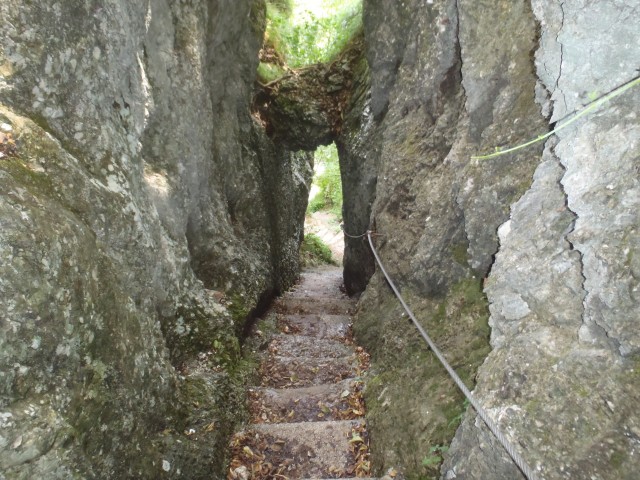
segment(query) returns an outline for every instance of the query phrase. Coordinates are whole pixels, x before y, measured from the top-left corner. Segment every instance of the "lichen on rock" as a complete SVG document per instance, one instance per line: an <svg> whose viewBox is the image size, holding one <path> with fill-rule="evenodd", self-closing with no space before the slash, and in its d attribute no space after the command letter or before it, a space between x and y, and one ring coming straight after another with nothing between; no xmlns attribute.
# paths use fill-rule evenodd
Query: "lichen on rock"
<svg viewBox="0 0 640 480"><path fill-rule="evenodd" d="M543 478L587 477L632 478L638 442L620 432L636 432L638 417L619 405L637 402L638 386L632 375L638 336L632 333L637 311L634 234L637 223L637 118L631 111L638 93L635 89L557 135L543 143L489 160L471 160L471 156L522 143L549 131L551 123L633 77L638 61L631 10L624 2L603 2L593 9L584 9L582 2L493 2L490 7L471 1L410 2L365 3L365 35L368 69L353 81L366 87L348 105L342 139L344 192L356 192L345 208L345 231L358 235L371 228L382 259L421 320L441 343L445 356L455 358L460 352L447 350L465 335L464 316L444 315L453 325L451 335L440 338L436 319L443 317L442 307L467 281L482 286L487 297L479 300L490 308L491 350L486 359L474 357L476 372L453 365L475 382L477 397ZM409 348L404 322L384 281L375 273L364 291L354 326L357 336L371 352L373 369L380 373L370 390L372 453L381 471L400 464L410 478L437 474L425 460L431 448L449 441L454 432L436 434L438 419L432 417L456 391L422 387L435 378L428 353ZM519 471L474 415L468 414L449 451L442 472L442 478L519 479ZM356 291L363 290L374 269L363 239L347 239L345 278ZM461 341L460 348L472 357L473 348ZM611 58L593 52L614 49ZM472 301L471 289L460 297Z"/></svg>
<svg viewBox="0 0 640 480"><path fill-rule="evenodd" d="M298 271L297 255L311 171L309 156L274 145L250 115L250 104L262 28L259 12L265 4L253 1L193 3L167 2L27 2L12 0L0 4L0 116L10 130L16 150L0 159L0 252L0 304L4 312L0 342L0 463L4 478L204 478L224 469L226 438L242 416L242 365L238 335L246 316L260 300L291 285ZM243 298L242 315L235 315L228 298Z"/></svg>

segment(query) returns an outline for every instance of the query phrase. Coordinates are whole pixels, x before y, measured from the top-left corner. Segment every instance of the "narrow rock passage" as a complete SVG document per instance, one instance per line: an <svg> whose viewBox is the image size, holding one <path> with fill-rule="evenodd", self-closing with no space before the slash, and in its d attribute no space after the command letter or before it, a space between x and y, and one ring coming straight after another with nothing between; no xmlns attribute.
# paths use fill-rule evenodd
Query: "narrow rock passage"
<svg viewBox="0 0 640 480"><path fill-rule="evenodd" d="M264 342L260 368L261 384L248 389L253 423L232 439L232 461L229 476L232 480L283 479L318 479L368 477L369 471L368 445L364 418L363 385L362 376L368 365L368 356L361 348L354 345L351 337L350 314L356 303L340 292L341 272L337 267L322 267L304 272L298 286L277 300L269 315L274 319L277 333Z"/></svg>

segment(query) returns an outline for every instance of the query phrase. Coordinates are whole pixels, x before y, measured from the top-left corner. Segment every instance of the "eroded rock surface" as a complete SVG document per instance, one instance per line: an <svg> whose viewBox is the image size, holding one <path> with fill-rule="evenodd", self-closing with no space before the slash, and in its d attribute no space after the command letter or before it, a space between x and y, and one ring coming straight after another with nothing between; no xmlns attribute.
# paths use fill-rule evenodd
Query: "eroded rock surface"
<svg viewBox="0 0 640 480"><path fill-rule="evenodd" d="M223 470L224 446L234 424L242 418L242 401L238 393L238 331L261 297L290 286L298 272L297 255L310 176L310 157L274 145L250 116L251 93L264 21L264 5L254 1L170 2L84 1L60 2L8 0L0 4L0 124L15 140L16 154L0 158L0 316L0 478L208 478Z"/></svg>
<svg viewBox="0 0 640 480"><path fill-rule="evenodd" d="M442 2L425 5L419 2L406 2L391 15L369 2L365 16L365 34L372 87L369 98L362 94L359 120L345 125L346 150L354 152L356 166L364 159L373 185L361 196L360 203L370 205L371 217L351 228L345 211L345 228L362 233L370 224L380 236L375 239L386 265L414 308L466 381L472 386L475 371L489 351L486 301L482 293L481 279L487 274L498 246L497 227L508 218L510 203L527 189L538 158L539 147L493 162L470 161L471 154L535 135L546 126L533 97L536 79L528 57L522 57L522 51L530 52L536 45L536 23L527 3L502 2L493 10L468 2ZM378 467L403 465L409 474L437 474L420 465L433 446L449 443L463 410L463 399L403 317L400 307L383 280L376 273L362 297L354 326L358 338L369 348L379 373L367 394ZM398 48L395 71L374 47L379 36ZM363 253L351 265L348 247L345 253L345 271L358 269ZM516 37L507 29L495 32L494 24L503 24L520 33ZM345 191L364 188L354 180L345 184ZM366 249L361 240L348 240L355 248ZM386 109L376 95L388 95ZM349 180L351 171L348 167L342 177Z"/></svg>
<svg viewBox="0 0 640 480"><path fill-rule="evenodd" d="M636 404L640 390L637 373L638 282L636 272L638 209L638 87L546 141L515 153L485 160L470 160L470 156L521 143L546 132L571 111L638 75L637 7L610 0L588 9L584 2L502 1L487 3L462 0L438 2L365 2L365 32L368 69L355 82L366 86L366 92L354 95L343 131L345 192L358 192L358 199L345 208L345 229L358 234L372 227L381 235L375 240L388 269L427 328L469 386L477 382L476 393L541 478L632 478L638 465L638 416L624 406ZM354 325L357 337L372 354L374 377L367 395L374 456L380 468L400 464L412 475L437 475L422 460L433 457L433 447L450 442L463 412L462 399L404 318L386 283L376 273L362 296ZM468 415L454 442L441 474L443 478L514 479L521 474L474 415ZM361 240L347 240L344 274L360 287L370 275L371 261ZM359 201L358 216L348 212Z"/></svg>
<svg viewBox="0 0 640 480"><path fill-rule="evenodd" d="M242 418L238 336L246 316L262 300L290 285L298 271L298 250L310 174L310 154L291 151L337 140L342 168L345 232L358 236L371 227L384 262L418 316L460 374L541 478L631 479L636 477L640 455L638 296L640 87L636 86L538 145L493 159L472 160L470 156L521 143L549 131L569 113L639 74L638 4L622 0L364 1L365 57L350 59L341 80L330 68L309 83L328 81L324 94L340 99L328 103L284 81L297 102L259 96L253 89L265 9L261 1L141 2L80 0L65 2L5 0L0 5L0 459L4 478L208 478L223 471L223 450L234 423ZM363 292L353 328L372 356L372 376L366 393L375 468L401 467L410 476L511 480L521 475L473 413L464 414L464 400L411 328L374 264L364 238L346 238L345 283L349 293ZM251 113L257 99L269 107L277 128ZM299 326L324 337L333 325L307 325ZM455 435L440 474L437 457Z"/></svg>
<svg viewBox="0 0 640 480"><path fill-rule="evenodd" d="M541 478L634 478L637 474L640 439L640 417L634 407L640 398L638 370L638 316L639 306L637 265L640 186L638 179L640 128L637 114L640 92L635 88L549 140L532 187L512 208L510 218L500 229L500 248L485 290L491 305L492 345L494 349L479 372L477 394L488 405L513 440L538 470ZM542 34L536 54L537 73L551 97L552 122L634 77L639 60L637 8L618 2L604 2L585 10L583 1L555 2L536 1L532 3ZM452 478L519 478L499 449L482 447L495 442L477 429L469 417L454 441L453 455L443 471Z"/></svg>
<svg viewBox="0 0 640 480"><path fill-rule="evenodd" d="M346 101L353 88L353 72L355 64L362 56L363 42L359 34L336 59L327 64L316 64L293 70L279 78L265 85L258 83L259 87L254 97L253 110L260 119L268 135L278 143L294 150L313 151L321 145L329 145L341 131L343 120L342 115Z"/></svg>

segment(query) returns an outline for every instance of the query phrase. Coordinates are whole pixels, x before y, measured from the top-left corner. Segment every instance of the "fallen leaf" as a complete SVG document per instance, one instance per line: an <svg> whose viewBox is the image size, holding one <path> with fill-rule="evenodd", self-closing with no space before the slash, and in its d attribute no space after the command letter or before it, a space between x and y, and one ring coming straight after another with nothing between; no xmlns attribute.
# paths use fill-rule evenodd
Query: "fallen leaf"
<svg viewBox="0 0 640 480"><path fill-rule="evenodd" d="M247 446L244 446L243 448L243 452L251 457L254 457L255 455L251 449Z"/></svg>

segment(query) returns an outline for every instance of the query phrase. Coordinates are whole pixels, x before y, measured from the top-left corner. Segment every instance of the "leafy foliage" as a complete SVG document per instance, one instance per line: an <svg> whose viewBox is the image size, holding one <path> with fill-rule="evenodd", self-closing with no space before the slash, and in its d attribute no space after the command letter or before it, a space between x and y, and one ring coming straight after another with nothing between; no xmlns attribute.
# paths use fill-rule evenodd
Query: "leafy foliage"
<svg viewBox="0 0 640 480"><path fill-rule="evenodd" d="M303 266L313 266L321 264L333 264L332 254L330 248L316 235L310 233L305 235L303 242L302 242L300 255Z"/></svg>
<svg viewBox="0 0 640 480"><path fill-rule="evenodd" d="M464 416L470 404L469 400L465 398L463 405L461 413L460 413L451 419L448 424L449 427L454 426L456 427L461 423Z"/></svg>
<svg viewBox="0 0 640 480"><path fill-rule="evenodd" d="M422 461L422 465L426 467L431 467L438 466L443 460L442 455L448 451L449 447L444 445L435 445L430 448L428 455L424 457Z"/></svg>
<svg viewBox="0 0 640 480"><path fill-rule="evenodd" d="M317 149L315 153L315 172L313 182L318 188L318 193L309 201L308 212L315 212L321 210L331 210L337 217L341 217L342 203L342 187L338 155L337 149L334 143L328 146L322 146Z"/></svg>
<svg viewBox="0 0 640 480"><path fill-rule="evenodd" d="M316 63L330 62L341 52L362 27L362 0L269 0L267 4L267 26L265 34L265 44L274 48L281 54L289 67L296 68Z"/></svg>
<svg viewBox="0 0 640 480"><path fill-rule="evenodd" d="M267 83L277 79L284 75L285 71L283 68L276 64L272 63L260 62L257 71L258 77L261 82Z"/></svg>

